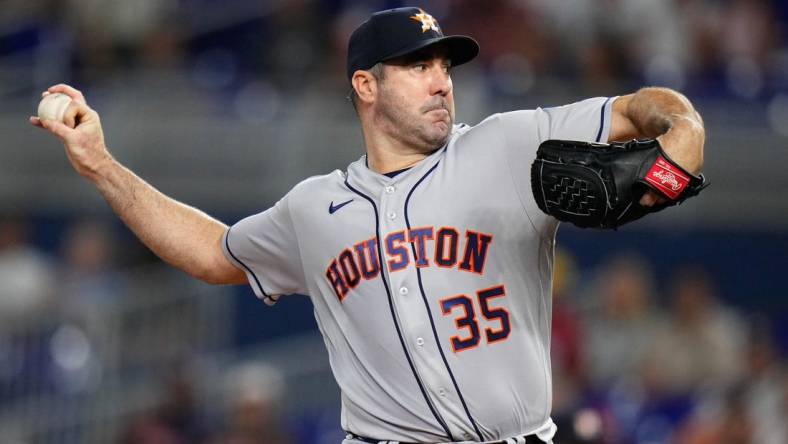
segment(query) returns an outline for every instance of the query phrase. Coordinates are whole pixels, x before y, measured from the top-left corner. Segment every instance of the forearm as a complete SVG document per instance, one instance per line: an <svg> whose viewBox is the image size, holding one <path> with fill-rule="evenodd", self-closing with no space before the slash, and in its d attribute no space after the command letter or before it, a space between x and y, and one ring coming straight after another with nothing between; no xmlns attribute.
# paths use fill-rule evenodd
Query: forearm
<svg viewBox="0 0 788 444"><path fill-rule="evenodd" d="M164 261L201 280L211 283L243 283L245 274L224 257L221 246L221 237L227 226L198 210L178 202L164 195L116 161L106 148L100 118L97 112L88 106L82 93L68 85L60 84L49 88L44 94L60 93L68 95L71 99L61 121L32 117L28 120L33 125L47 130L59 138L63 143L67 157L77 173L94 184L114 211L145 245Z"/></svg>
<svg viewBox="0 0 788 444"><path fill-rule="evenodd" d="M705 130L701 116L694 108L688 99L679 93L669 89L652 87L642 89L632 96L626 105L625 114L640 135L646 137L657 138L666 152L673 160L693 174L697 174L702 170L703 162L703 149L705 141Z"/></svg>
<svg viewBox="0 0 788 444"><path fill-rule="evenodd" d="M203 212L179 202L163 194L121 164L110 159L90 179L113 210L144 244L164 261L199 279L214 283L227 283L220 278L222 265L215 255L220 254L220 241L226 225L212 218Z"/></svg>

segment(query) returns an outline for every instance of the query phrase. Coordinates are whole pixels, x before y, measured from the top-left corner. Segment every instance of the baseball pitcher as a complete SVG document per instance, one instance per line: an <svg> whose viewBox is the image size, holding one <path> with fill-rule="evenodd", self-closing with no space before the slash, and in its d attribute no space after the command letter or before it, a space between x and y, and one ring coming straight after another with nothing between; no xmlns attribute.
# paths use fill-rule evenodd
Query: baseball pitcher
<svg viewBox="0 0 788 444"><path fill-rule="evenodd" d="M195 209L167 197L120 164L106 149L99 117L80 92L62 83L47 90L72 97L63 122L31 118L31 122L59 137L75 170L94 184L117 214L149 248L165 261L208 283L249 284L260 299L273 306L283 294L309 294L342 397L341 425L347 434L344 444L379 443L551 443L556 428L550 417L552 395L550 358L551 286L555 234L560 219L585 227L613 228L694 195L706 184L701 173L705 132L701 118L684 95L664 88L645 88L627 96L591 98L563 106L494 114L475 126L456 123L451 70L473 59L480 49L474 39L464 36L445 36L436 19L420 8L402 8L377 12L355 30L348 45L347 75L363 135L366 153L346 168L300 182L273 207L228 226Z"/></svg>

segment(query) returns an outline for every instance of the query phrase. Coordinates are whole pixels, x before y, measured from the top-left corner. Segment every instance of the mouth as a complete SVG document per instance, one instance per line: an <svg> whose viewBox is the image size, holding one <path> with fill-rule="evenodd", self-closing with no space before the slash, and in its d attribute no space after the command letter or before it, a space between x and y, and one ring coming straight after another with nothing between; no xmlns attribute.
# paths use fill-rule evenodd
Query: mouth
<svg viewBox="0 0 788 444"><path fill-rule="evenodd" d="M448 105L445 100L432 100L431 103L427 103L421 110L426 114L431 113L436 111L440 111L448 113Z"/></svg>
<svg viewBox="0 0 788 444"><path fill-rule="evenodd" d="M425 114L433 117L437 120L441 120L441 121L449 119L450 115L448 110L444 108L433 108L435 109L428 110Z"/></svg>

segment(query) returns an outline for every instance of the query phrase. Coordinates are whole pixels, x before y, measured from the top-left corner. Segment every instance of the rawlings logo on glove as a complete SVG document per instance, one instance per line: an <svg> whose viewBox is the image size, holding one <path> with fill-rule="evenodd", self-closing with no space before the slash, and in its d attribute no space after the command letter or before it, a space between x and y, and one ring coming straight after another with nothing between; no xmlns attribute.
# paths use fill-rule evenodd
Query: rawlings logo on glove
<svg viewBox="0 0 788 444"><path fill-rule="evenodd" d="M694 176L676 164L665 154L657 139L605 144L574 141L548 140L541 144L531 170L532 189L537 204L542 211L561 220L583 228L591 227L613 229L651 213L682 202L688 198L696 195L709 184L703 175ZM640 197L650 188L665 198L665 202L651 207L644 207L639 204Z"/></svg>
<svg viewBox="0 0 788 444"><path fill-rule="evenodd" d="M660 185L670 185L671 191L677 191L681 189L683 185L679 184L678 180L676 178L672 173L659 171L656 171L650 174L660 180ZM647 181L649 178L647 175Z"/></svg>

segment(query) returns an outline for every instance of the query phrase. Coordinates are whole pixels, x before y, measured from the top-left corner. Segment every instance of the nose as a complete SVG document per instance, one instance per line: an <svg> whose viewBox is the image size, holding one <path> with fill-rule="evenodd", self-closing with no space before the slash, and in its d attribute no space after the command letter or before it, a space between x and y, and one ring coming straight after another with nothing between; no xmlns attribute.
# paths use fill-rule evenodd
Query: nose
<svg viewBox="0 0 788 444"><path fill-rule="evenodd" d="M431 77L430 90L431 95L437 95L446 96L452 91L452 82L449 73L445 71L443 64L437 64L432 67L433 73Z"/></svg>

